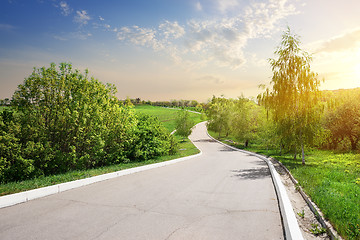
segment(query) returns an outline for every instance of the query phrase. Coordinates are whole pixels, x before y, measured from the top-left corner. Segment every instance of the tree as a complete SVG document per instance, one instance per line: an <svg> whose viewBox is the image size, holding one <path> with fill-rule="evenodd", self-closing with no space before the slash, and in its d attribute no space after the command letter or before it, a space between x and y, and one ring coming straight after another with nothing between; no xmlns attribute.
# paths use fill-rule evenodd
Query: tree
<svg viewBox="0 0 360 240"><path fill-rule="evenodd" d="M207 124L209 129L214 131L218 133L220 137L223 132L224 132L227 137L230 134L231 130L231 126L232 122L231 122L233 111L232 111L234 107L234 101L223 98L222 97L218 98L214 96L213 97L206 112L209 120Z"/></svg>
<svg viewBox="0 0 360 240"><path fill-rule="evenodd" d="M231 122L231 126L232 132L236 137L238 139L244 142L244 146L247 147L250 141L254 140L256 137L257 131L262 123L261 118L261 111L257 105L252 101L244 97L240 97L234 101L233 99L234 106L228 114L232 115Z"/></svg>
<svg viewBox="0 0 360 240"><path fill-rule="evenodd" d="M74 70L70 64L63 63L57 68L55 64L51 64L49 68L34 69L33 73L19 86L13 97L14 106L18 115L21 131L20 142L23 148L24 158L34 160L34 166L40 174L51 174L76 169L88 168L105 165L122 161L128 158L127 153L131 147L131 142L133 131L137 123L133 109L119 106L117 98L115 97L116 89L114 85L101 83L96 79L88 77L88 70L83 74L78 70Z"/></svg>
<svg viewBox="0 0 360 240"><path fill-rule="evenodd" d="M310 70L311 56L300 48L300 41L298 36L291 33L290 28L283 34L281 44L274 53L279 57L276 59L269 59L273 74L271 83L273 89L267 89L263 94L258 96L259 102L264 105L267 109L272 111L272 115L277 127L277 132L281 138L281 142L294 146L295 153L294 158L296 158L296 149L300 144L302 153L302 163L305 164L305 157L304 150L305 144L310 143L315 135L317 123L319 122L319 116L317 106L319 91L318 89L320 82L317 77L317 75Z"/></svg>
<svg viewBox="0 0 360 240"><path fill-rule="evenodd" d="M349 99L339 106L333 111L328 113L326 117L327 117L326 122L326 128L330 131L331 135L331 143L332 147L336 149L338 144L345 139L346 139L350 142L351 150L355 151L360 140L360 106L356 99Z"/></svg>
<svg viewBox="0 0 360 240"><path fill-rule="evenodd" d="M194 125L194 121L190 119L190 115L188 111L184 110L180 110L182 111L179 111L176 119L176 134L184 138L188 137L191 134L193 125Z"/></svg>

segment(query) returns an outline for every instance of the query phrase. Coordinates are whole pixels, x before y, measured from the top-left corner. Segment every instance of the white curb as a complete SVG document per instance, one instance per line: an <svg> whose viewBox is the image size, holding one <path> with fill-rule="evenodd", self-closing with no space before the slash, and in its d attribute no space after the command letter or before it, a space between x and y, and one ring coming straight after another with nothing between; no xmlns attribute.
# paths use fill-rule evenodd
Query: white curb
<svg viewBox="0 0 360 240"><path fill-rule="evenodd" d="M265 161L269 167L277 195L284 228L285 232L285 238L288 240L304 240L298 223L294 212L289 198L286 192L286 190L282 182L278 173L275 169L272 163L265 156L244 150L233 147L222 142L214 138L208 133L208 136L213 139L219 143L224 145L234 150L246 153L259 158Z"/></svg>
<svg viewBox="0 0 360 240"><path fill-rule="evenodd" d="M176 159L143 166L122 170L115 172L105 174L83 179L73 181L50 186L27 191L4 196L0 197L0 208L2 208L26 202L35 199L43 197L62 192L68 190L88 185L94 183L118 177L140 172L147 170L161 167L173 164L191 159L201 155L202 153L199 148L200 153L193 155Z"/></svg>

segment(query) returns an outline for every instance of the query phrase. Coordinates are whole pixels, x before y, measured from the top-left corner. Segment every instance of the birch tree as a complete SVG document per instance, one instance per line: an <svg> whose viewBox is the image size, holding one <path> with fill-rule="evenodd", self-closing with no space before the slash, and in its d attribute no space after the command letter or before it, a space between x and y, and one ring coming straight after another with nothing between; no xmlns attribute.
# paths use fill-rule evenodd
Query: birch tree
<svg viewBox="0 0 360 240"><path fill-rule="evenodd" d="M263 94L258 97L261 103L269 110L273 112L272 116L277 127L277 131L283 144L294 147L294 157L296 160L296 150L300 145L302 154L302 164L305 165L305 159L304 148L307 143L311 142L315 134L317 123L319 120L319 115L316 107L318 100L320 82L317 77L317 74L311 71L310 64L312 60L311 56L300 48L300 41L299 36L291 33L290 28L283 34L281 43L274 53L278 58L269 60L273 74L271 82L272 87L265 90Z"/></svg>

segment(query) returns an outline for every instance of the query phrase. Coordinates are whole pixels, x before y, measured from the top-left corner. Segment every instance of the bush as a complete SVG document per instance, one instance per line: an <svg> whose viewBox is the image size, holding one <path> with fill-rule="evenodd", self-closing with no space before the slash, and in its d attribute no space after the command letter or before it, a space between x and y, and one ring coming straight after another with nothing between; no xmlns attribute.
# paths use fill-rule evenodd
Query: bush
<svg viewBox="0 0 360 240"><path fill-rule="evenodd" d="M174 152L175 145L174 144L175 140L164 127L158 119L154 117L146 115L139 115L138 120L137 128L136 129L133 143L134 147L132 153L132 158L140 160L146 160L158 156L170 154Z"/></svg>
<svg viewBox="0 0 360 240"><path fill-rule="evenodd" d="M92 168L140 159L140 160L170 153L173 145L173 140L159 122L149 117L137 117L131 106L120 106L118 100L115 96L116 90L115 86L110 84L104 84L93 78L89 78L87 69L83 75L77 70L73 70L71 64L61 63L58 68L53 64L48 68L35 69L14 94L12 102L14 111L6 109L0 114L0 182L7 182L45 175L61 173L71 170Z"/></svg>

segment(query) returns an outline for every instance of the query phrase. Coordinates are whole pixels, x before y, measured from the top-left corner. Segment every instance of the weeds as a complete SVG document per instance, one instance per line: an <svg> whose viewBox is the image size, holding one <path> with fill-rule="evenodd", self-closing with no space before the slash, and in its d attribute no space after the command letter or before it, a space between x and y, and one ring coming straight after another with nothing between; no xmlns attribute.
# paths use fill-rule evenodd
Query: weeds
<svg viewBox="0 0 360 240"><path fill-rule="evenodd" d="M303 209L302 212L299 212L297 213L299 217L300 216L303 220L305 216L305 213Z"/></svg>
<svg viewBox="0 0 360 240"><path fill-rule="evenodd" d="M317 224L311 224L312 228L313 229L309 229L311 233L315 235L316 236L320 235L324 233L326 233L326 229L322 227L318 227L320 226Z"/></svg>

